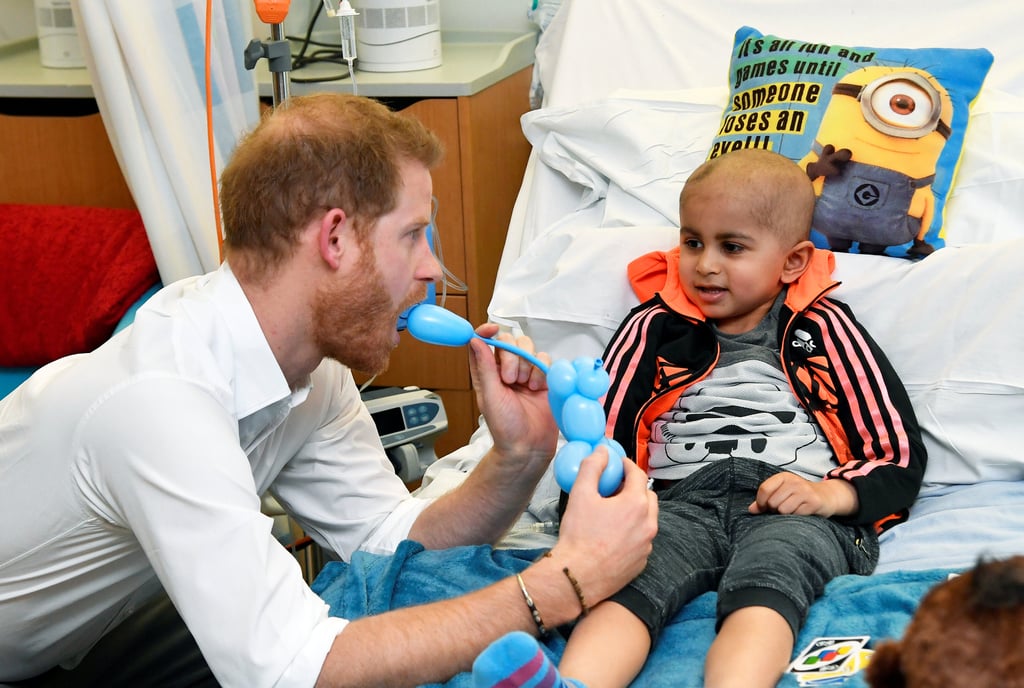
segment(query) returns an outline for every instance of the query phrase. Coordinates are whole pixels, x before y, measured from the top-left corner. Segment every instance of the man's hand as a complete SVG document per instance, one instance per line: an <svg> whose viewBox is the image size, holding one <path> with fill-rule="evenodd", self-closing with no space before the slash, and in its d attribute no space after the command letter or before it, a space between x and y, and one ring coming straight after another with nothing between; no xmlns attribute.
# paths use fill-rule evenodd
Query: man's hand
<svg viewBox="0 0 1024 688"><path fill-rule="evenodd" d="M595 603L618 591L642 571L651 551L651 542L657 531L658 502L656 494L647 488L647 474L632 462L624 459L625 476L621 490L608 497L601 497L598 491L598 481L608 459L607 448L599 447L583 461L568 500L568 504L560 526L559 539L552 551L552 558L570 568L584 590L588 600Z"/></svg>
<svg viewBox="0 0 1024 688"><path fill-rule="evenodd" d="M759 487L755 500L748 508L749 512L754 514L775 513L783 514L816 515L824 517L851 515L856 512L859 502L855 489L847 480L835 479L812 482L792 473L782 472L767 478Z"/></svg>
<svg viewBox="0 0 1024 688"><path fill-rule="evenodd" d="M537 631L516 578L509 576L489 586L454 598L363 617L351 622L335 638L316 686L419 685L443 681L457 672L469 670L475 657L491 642L512 630ZM627 462L623 487L614 496L600 497L597 486L608 455L603 447L583 461L572 491L558 542L551 551L520 574L546 625L555 628L579 617L583 598L590 607L618 591L645 567L657 525L657 497L646 488L647 476L633 462ZM438 652L438 637L446 640L445 652ZM581 589L578 597L566 569Z"/></svg>
<svg viewBox="0 0 1024 688"><path fill-rule="evenodd" d="M507 456L538 457L547 462L553 455L556 447L558 432L548 401L546 376L541 370L516 354L499 349L492 352L485 342L475 338L470 343L472 356L471 375L479 406L485 418L497 452ZM486 324L477 328L477 334L512 343L530 353L535 354L532 340L525 336L514 340L509 334L496 335L498 325ZM542 353L536 356L546 363L550 363L550 356Z"/></svg>
<svg viewBox="0 0 1024 688"><path fill-rule="evenodd" d="M486 342L474 337L469 343L471 351L471 377L479 406L487 422L493 445L459 487L435 500L417 519L408 536L431 548L496 542L519 517L528 504L538 482L551 462L557 446L558 430L549 406L545 374L523 358L501 349L491 350ZM498 327L489 323L476 329L481 336L493 337ZM513 343L533 354L533 343L528 337L522 337ZM535 354L546 363L551 359L545 354ZM501 335L502 340L512 342L510 335Z"/></svg>

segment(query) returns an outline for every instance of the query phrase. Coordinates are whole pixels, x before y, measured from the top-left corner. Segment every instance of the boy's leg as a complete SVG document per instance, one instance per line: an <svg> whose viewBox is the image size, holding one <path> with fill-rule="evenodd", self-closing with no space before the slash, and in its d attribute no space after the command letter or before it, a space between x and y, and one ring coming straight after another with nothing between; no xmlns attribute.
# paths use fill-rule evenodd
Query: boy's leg
<svg viewBox="0 0 1024 688"><path fill-rule="evenodd" d="M700 594L715 589L728 554L726 535L722 528L718 506L725 496L716 477L706 479L715 489L703 489L699 481L689 481L659 495L658 531L644 571L625 588L595 607L588 616L578 621L570 636L558 668L562 675L580 680L590 688L628 685L640 672L661 631L683 605ZM696 483L697 489L688 489Z"/></svg>
<svg viewBox="0 0 1024 688"><path fill-rule="evenodd" d="M767 607L753 606L736 610L725 619L705 659L705 688L774 688L790 660L793 651L794 637L786 619L776 611Z"/></svg>
<svg viewBox="0 0 1024 688"><path fill-rule="evenodd" d="M589 688L626 686L634 679L643 667L651 647L650 633L645 623L625 607L613 601L605 601L595 607L588 616L580 620L573 629L559 665L560 674L576 679Z"/></svg>
<svg viewBox="0 0 1024 688"><path fill-rule="evenodd" d="M775 686L791 657L795 640L810 606L823 592L826 584L837 576L849 573L868 575L877 561L877 539L870 527L849 527L821 517L771 514L745 516L735 521L736 533L732 559L719 588L718 612L720 628L706 661L707 686Z"/></svg>

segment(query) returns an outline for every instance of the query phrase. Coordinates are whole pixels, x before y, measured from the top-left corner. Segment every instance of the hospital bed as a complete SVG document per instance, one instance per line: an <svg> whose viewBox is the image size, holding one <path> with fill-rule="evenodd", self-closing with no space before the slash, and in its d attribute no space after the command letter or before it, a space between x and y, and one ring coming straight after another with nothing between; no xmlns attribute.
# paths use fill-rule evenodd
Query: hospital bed
<svg viewBox="0 0 1024 688"><path fill-rule="evenodd" d="M1024 58L1015 27L1024 26L1024 5L1008 0L987 0L971 4L942 0L890 3L879 0L827 5L807 0L726 0L714 4L668 0L567 0L541 35L536 61L544 105L523 117L523 129L534 148L509 229L489 315L510 330L523 331L557 359L599 355L623 315L638 302L626 282L626 263L644 252L672 247L678 240L677 195L688 174L708 156L730 100L730 70L736 32L746 25L765 34L831 45L906 48L987 48L993 59L979 93L957 128L963 134L962 153L946 192L939 249L922 260L837 252L837 298L849 303L899 371L915 407L929 455L923 487L907 521L882 534L879 569L871 577L845 576L833 582L815 606L797 643L797 650L818 635L869 635L872 642L900 635L926 589L980 558L1024 553L1024 287L1020 280L1024 238ZM424 552L410 542L392 558L361 557L326 567L315 586L338 614L358 614L455 595L525 567L552 539L558 488L547 478L501 549L471 548L442 553ZM635 685L701 686L703 656L713 636L714 595L709 593L686 606L666 631ZM480 427L469 445L438 461L427 473L422 490L426 495L447 490L469 473L490 444L486 426ZM555 659L564 645L557 635L545 645ZM864 686L862 675L855 675L845 685ZM470 685L463 674L446 685ZM389 583L366 589L368 579ZM789 674L780 685L797 685Z"/></svg>

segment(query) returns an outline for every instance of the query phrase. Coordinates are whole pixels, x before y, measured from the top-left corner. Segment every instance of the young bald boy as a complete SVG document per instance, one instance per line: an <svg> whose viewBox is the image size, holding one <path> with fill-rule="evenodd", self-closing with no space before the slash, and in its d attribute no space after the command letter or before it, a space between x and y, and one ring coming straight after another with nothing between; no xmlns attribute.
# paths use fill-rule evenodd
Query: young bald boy
<svg viewBox="0 0 1024 688"><path fill-rule="evenodd" d="M904 518L919 489L927 459L918 424L903 385L882 352L845 305L826 295L838 285L831 277L835 258L809 241L815 197L807 175L781 154L746 148L707 161L690 176L680 195L680 244L674 250L643 255L629 265L629 278L642 303L624 319L603 356L612 382L605 399L608 431L653 479L659 498L659 531L645 571L628 586L578 619L558 667L567 685L626 686L637 676L662 629L686 603L706 591L718 591L716 636L705 660L705 687L775 687L790 659L796 638L810 606L830 579L843 574L871 574L878 559L877 533ZM502 637L477 660L477 685L524 685L539 672L554 671L529 635Z"/></svg>

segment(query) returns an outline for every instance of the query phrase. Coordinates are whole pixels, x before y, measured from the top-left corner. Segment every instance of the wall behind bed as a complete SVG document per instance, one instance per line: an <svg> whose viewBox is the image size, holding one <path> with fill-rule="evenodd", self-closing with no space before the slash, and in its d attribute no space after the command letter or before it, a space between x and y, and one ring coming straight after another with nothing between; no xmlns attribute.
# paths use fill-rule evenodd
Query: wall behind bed
<svg viewBox="0 0 1024 688"><path fill-rule="evenodd" d="M532 5L532 0L439 0L442 32L455 31L493 31L522 33L533 30L535 26L529 21L528 12ZM285 23L286 33L303 36L313 15L322 5L322 0L292 0ZM339 29L336 20L328 18L322 10L314 26L315 37L330 42L337 42ZM254 28L258 36L266 32L266 28L254 14ZM360 3L355 0L351 3L357 10Z"/></svg>
<svg viewBox="0 0 1024 688"><path fill-rule="evenodd" d="M986 0L970 3L953 0L911 0L895 3L884 0L863 0L855 3L825 4L803 0L724 0L714 3L653 1L623 2L616 0L567 0L543 37L537 53L548 107L599 99L624 84L633 89L675 89L725 85L734 33L744 24L779 36L849 45L916 48L929 47L988 48L996 58L985 85L1019 94L1024 93L1024 54L1019 45L1019 29L1024 26L1024 4L1013 0Z"/></svg>

